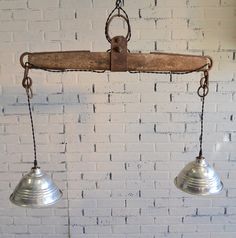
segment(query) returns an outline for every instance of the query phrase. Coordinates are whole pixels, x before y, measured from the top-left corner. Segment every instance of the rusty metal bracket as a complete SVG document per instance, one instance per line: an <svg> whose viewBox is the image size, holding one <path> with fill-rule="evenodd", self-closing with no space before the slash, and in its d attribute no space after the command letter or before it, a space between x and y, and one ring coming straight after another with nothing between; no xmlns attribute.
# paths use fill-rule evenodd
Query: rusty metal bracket
<svg viewBox="0 0 236 238"><path fill-rule="evenodd" d="M113 37L111 43L111 50L110 55L111 65L110 70L114 72L123 71L127 71L127 40L125 37L121 36L115 36L117 37Z"/></svg>

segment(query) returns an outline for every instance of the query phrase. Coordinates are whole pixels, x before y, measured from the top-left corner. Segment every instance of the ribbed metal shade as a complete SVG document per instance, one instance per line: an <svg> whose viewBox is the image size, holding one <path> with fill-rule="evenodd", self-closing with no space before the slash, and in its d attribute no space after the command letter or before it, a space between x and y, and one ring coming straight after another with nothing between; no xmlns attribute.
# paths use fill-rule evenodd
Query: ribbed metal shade
<svg viewBox="0 0 236 238"><path fill-rule="evenodd" d="M175 183L176 187L185 192L190 194L197 195L209 195L219 193L223 188L223 184L218 175L214 170L207 162L204 158L205 157L197 157L195 161L191 162L185 166L179 174L175 179Z"/></svg>
<svg viewBox="0 0 236 238"><path fill-rule="evenodd" d="M24 207L37 208L47 206L54 204L62 197L62 193L60 189L56 186L50 177L46 174L39 168L32 168L30 172L23 177L22 178L19 183L10 197L10 201L16 205Z"/></svg>

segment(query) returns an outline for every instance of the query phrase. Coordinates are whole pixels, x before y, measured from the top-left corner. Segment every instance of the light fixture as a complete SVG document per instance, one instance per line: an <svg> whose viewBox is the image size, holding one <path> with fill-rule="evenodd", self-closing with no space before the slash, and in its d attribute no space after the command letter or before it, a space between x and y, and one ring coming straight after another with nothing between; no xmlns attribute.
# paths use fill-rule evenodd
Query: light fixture
<svg viewBox="0 0 236 238"><path fill-rule="evenodd" d="M34 151L34 165L31 169L31 171L24 176L22 178L11 195L10 200L13 204L24 207L36 208L41 207L48 206L54 204L62 197L62 193L60 189L56 186L52 179L38 167L35 136L31 105L30 100L32 97L32 91L31 89L32 81L30 77L28 77L28 68L26 64L24 78L22 83L26 91L28 101L28 105L31 124L33 141Z"/></svg>
<svg viewBox="0 0 236 238"><path fill-rule="evenodd" d="M23 177L10 197L10 200L16 205L28 207L38 207L51 205L57 202L61 198L62 193L47 174L41 171L37 164L36 153L36 147L33 122L30 101L32 97L32 80L28 75L30 69L34 69L43 70L51 72L58 72L81 71L103 73L107 70L114 72L146 73L167 74L186 74L203 71L204 75L200 82L198 93L202 100L200 146L200 151L195 161L188 164L179 174L175 179L176 186L183 191L191 194L200 195L214 194L222 190L223 184L218 176L202 155L203 127L203 123L205 96L208 94L208 85L209 77L208 72L212 66L212 59L207 56L187 55L161 52L141 53L133 53L128 50L128 42L131 37L131 29L128 15L122 7L122 0L116 0L116 5L108 17L105 26L105 34L106 38L111 45L110 49L105 52L73 51L23 53L20 58L20 62L25 71L23 82L23 86L26 90L33 137L34 153L34 166L28 174ZM111 23L115 18L120 18L127 24L127 32L126 36L114 36L112 39L109 34Z"/></svg>
<svg viewBox="0 0 236 238"><path fill-rule="evenodd" d="M187 193L195 195L208 195L215 194L219 192L223 189L223 184L217 173L215 171L208 163L202 155L203 130L204 111L205 99L206 95L207 95L209 90L208 86L209 82L208 77L209 79L208 71L204 71L204 76L200 82L200 86L198 90L198 94L201 98L202 102L201 121L201 131L199 139L200 145L200 149L199 154L196 158L196 160L187 164L181 171L174 181L177 188Z"/></svg>

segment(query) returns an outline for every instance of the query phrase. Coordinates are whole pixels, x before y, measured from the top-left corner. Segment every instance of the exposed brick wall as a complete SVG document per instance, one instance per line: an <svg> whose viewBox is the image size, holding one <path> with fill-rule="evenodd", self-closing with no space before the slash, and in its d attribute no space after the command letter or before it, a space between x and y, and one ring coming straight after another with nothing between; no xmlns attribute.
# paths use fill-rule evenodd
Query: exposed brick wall
<svg viewBox="0 0 236 238"><path fill-rule="evenodd" d="M107 15L113 8L116 1L99 0L0 0L0 198L0 238L7 238L151 238L236 238L236 174L235 170L236 154L236 83L236 62L235 58L236 46L236 0L125 0L125 9L131 18L132 36L129 46L130 50L148 52L156 50L183 53L212 55L215 64L210 74L210 92L206 100L206 113L204 147L204 155L217 170L224 182L226 188L219 195L210 197L194 197L178 191L173 184L173 180L183 166L194 159L198 152L200 100L196 93L201 73L180 76L157 75L145 74L113 73L96 74L90 73L73 73L55 74L34 70L30 72L33 82L34 97L32 101L34 115L39 162L42 168L51 174L64 193L63 199L54 207L45 209L22 209L10 204L8 198L22 174L30 169L33 157L31 133L25 93L21 85L23 71L19 63L19 55L25 51L81 50L106 51L109 47L104 35L104 26ZM124 33L123 25L115 21L112 28L112 35Z"/></svg>

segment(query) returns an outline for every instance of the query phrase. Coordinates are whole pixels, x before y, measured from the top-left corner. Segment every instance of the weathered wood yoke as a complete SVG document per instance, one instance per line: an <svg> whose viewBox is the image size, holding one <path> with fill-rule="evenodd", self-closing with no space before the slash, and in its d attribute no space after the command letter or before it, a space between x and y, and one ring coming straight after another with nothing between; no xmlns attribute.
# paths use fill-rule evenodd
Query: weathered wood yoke
<svg viewBox="0 0 236 238"><path fill-rule="evenodd" d="M179 72L200 71L209 70L212 66L212 59L207 56L202 56L155 52L147 53L131 53L127 51L127 40L122 36L117 36L112 39L111 46L111 50L107 52L74 51L48 52L26 53L22 54L20 61L22 66L25 68L24 57L28 55L28 60L26 60L29 64L29 68L36 68L54 70L64 70L69 69L90 71L97 70L109 70L113 72L129 71L150 72L171 72L175 73Z"/></svg>

